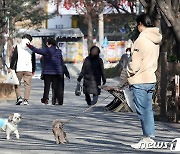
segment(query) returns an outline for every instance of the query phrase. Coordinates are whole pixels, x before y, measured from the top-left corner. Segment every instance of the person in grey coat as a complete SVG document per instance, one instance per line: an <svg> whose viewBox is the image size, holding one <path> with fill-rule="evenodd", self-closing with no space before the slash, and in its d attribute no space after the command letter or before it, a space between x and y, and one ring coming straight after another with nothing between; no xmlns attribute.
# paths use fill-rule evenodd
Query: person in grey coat
<svg viewBox="0 0 180 154"><path fill-rule="evenodd" d="M123 54L119 62L120 66L120 76L122 71L125 67L126 69L128 64L129 58L131 55L131 48L127 48L126 51L127 52Z"/></svg>
<svg viewBox="0 0 180 154"><path fill-rule="evenodd" d="M86 57L82 67L81 71L77 80L79 83L83 77L84 81L83 79L83 92L85 95L85 99L88 105L92 105L96 103L98 99L98 95L100 95L101 91L102 90L97 87L101 85L101 78L103 82L103 86L106 82L106 80L104 67L103 60L99 57L100 51L100 49L96 46L92 46L90 50L89 56ZM91 94L93 94L93 100L91 101L90 93Z"/></svg>
<svg viewBox="0 0 180 154"><path fill-rule="evenodd" d="M122 56L119 62L120 68L120 82L118 86L118 87L122 89L128 85L127 77L128 79L127 72L127 66L131 57L131 48L127 48L126 51L126 53L122 55Z"/></svg>

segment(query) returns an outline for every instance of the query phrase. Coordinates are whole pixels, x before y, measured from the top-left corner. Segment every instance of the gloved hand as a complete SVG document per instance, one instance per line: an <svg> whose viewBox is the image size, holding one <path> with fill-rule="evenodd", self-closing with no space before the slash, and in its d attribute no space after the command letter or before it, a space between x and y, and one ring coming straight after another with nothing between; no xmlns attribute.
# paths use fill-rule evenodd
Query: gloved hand
<svg viewBox="0 0 180 154"><path fill-rule="evenodd" d="M65 76L70 80L70 75Z"/></svg>
<svg viewBox="0 0 180 154"><path fill-rule="evenodd" d="M29 43L28 43L25 45L29 48L34 47Z"/></svg>
<svg viewBox="0 0 180 154"><path fill-rule="evenodd" d="M66 79L67 77L70 81L70 76L69 72L65 72Z"/></svg>
<svg viewBox="0 0 180 154"><path fill-rule="evenodd" d="M78 77L77 82L81 82L81 81Z"/></svg>

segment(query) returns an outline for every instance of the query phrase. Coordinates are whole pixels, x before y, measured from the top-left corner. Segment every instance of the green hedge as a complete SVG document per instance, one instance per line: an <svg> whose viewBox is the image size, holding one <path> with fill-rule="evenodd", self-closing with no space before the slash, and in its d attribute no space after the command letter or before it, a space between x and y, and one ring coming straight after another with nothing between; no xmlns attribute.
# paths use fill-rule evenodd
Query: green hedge
<svg viewBox="0 0 180 154"><path fill-rule="evenodd" d="M105 69L105 73L107 78L113 78L119 76L120 72L120 67L119 63L114 67Z"/></svg>

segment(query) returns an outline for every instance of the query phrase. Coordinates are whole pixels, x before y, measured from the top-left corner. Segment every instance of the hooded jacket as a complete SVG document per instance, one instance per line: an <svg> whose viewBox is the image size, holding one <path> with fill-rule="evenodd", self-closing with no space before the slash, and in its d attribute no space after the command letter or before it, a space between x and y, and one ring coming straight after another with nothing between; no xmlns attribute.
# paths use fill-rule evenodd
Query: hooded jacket
<svg viewBox="0 0 180 154"><path fill-rule="evenodd" d="M15 70L17 72L27 71L28 72L35 72L35 66L36 68L35 61L35 53L31 53L33 52L25 45L30 42L28 39L24 38L25 39L22 39L21 43L16 46L12 54L11 60L10 63L10 68Z"/></svg>
<svg viewBox="0 0 180 154"><path fill-rule="evenodd" d="M129 63L127 67L128 79L128 81L130 85L135 84L152 83L154 83L156 82L156 78L155 71L157 70L159 53L159 45L162 39L162 35L159 33L159 29L155 27L151 27L153 28L147 28L141 32L139 36L136 41L135 41L131 51L132 52L132 56Z"/></svg>

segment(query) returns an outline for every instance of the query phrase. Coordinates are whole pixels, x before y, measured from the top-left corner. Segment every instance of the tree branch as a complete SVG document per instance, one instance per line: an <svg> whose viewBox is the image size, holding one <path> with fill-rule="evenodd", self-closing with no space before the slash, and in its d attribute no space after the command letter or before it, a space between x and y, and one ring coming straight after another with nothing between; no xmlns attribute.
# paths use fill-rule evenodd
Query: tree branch
<svg viewBox="0 0 180 154"><path fill-rule="evenodd" d="M112 7L115 8L118 13L118 14L122 14L121 13L118 6L113 3L111 3Z"/></svg>
<svg viewBox="0 0 180 154"><path fill-rule="evenodd" d="M149 10L150 15L152 15L154 11L156 5L156 1L155 0L151 0L151 2Z"/></svg>
<svg viewBox="0 0 180 154"><path fill-rule="evenodd" d="M172 0L172 4L170 5L172 5L172 9L175 13L175 14L179 12L180 0Z"/></svg>
<svg viewBox="0 0 180 154"><path fill-rule="evenodd" d="M157 3L159 8L160 8L161 12L163 15L165 19L167 24L169 27L174 25L175 23L175 18L172 10L171 7L168 6L167 3L166 4L164 0L156 0Z"/></svg>
<svg viewBox="0 0 180 154"><path fill-rule="evenodd" d="M148 5L145 0L140 0L140 3L144 6L142 7L147 8L148 6Z"/></svg>

